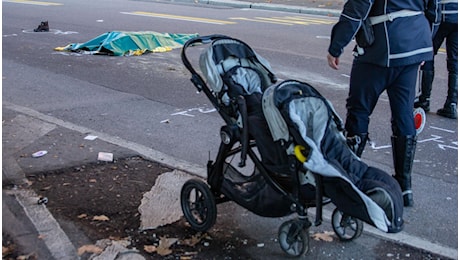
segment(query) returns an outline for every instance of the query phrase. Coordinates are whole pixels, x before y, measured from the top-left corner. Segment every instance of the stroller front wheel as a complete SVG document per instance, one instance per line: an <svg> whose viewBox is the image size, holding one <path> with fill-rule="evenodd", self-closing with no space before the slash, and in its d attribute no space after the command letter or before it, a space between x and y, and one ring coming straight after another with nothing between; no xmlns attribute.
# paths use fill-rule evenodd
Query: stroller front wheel
<svg viewBox="0 0 460 260"><path fill-rule="evenodd" d="M308 228L305 228L305 225L299 220L290 220L285 222L280 226L278 234L279 243L282 250L287 254L294 257L298 257L304 255L309 249L309 243Z"/></svg>
<svg viewBox="0 0 460 260"><path fill-rule="evenodd" d="M359 237L362 233L363 229L363 222L357 218L349 216L350 215L345 214L337 208L334 209L331 220L333 229L335 233L341 241L350 241L354 239Z"/></svg>
<svg viewBox="0 0 460 260"><path fill-rule="evenodd" d="M217 211L215 199L210 189L207 184L200 180L194 179L186 181L181 190L181 206L184 216L194 230L201 232L205 232L214 225L217 217Z"/></svg>

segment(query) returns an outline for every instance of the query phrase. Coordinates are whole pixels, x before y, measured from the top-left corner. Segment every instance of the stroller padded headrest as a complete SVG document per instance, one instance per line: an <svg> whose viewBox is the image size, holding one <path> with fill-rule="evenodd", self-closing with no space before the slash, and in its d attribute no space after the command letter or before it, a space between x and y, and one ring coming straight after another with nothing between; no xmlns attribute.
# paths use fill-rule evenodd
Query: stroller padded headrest
<svg viewBox="0 0 460 260"><path fill-rule="evenodd" d="M264 89L276 82L276 78L274 74L271 70L270 64L263 58L254 51L246 44L235 39L217 39L200 55L199 63L201 72L203 73L207 82L212 90L217 93L221 93L223 86L222 76L236 65L250 67L258 71L261 77L261 87Z"/></svg>

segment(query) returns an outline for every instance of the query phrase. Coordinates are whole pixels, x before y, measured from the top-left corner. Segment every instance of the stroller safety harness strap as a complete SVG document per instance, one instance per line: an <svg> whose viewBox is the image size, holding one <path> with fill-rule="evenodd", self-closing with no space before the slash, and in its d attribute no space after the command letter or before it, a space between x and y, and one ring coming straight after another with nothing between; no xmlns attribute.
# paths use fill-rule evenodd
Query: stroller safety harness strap
<svg viewBox="0 0 460 260"><path fill-rule="evenodd" d="M369 17L371 25L374 25L388 21L390 21L390 22L397 18L414 16L419 15L424 13L421 11L405 10L402 10L378 16Z"/></svg>

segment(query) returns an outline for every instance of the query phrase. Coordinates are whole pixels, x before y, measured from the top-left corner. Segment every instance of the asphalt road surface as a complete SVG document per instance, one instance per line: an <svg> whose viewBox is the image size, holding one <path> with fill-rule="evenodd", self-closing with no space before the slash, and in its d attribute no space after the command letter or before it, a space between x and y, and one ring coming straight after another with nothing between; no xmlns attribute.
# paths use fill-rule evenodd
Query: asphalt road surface
<svg viewBox="0 0 460 260"><path fill-rule="evenodd" d="M203 166L218 149L221 120L203 94L198 94L189 80L190 75L179 58L180 49L169 52L127 57L104 56L62 52L53 50L68 44L85 42L107 31L151 31L175 33L224 34L243 40L269 61L280 79L293 78L311 83L332 102L342 119L345 114L344 104L347 92L348 75L351 64L351 46L345 52L339 72L329 69L325 58L330 30L337 18L305 14L190 3L173 3L117 0L113 1L87 1L25 2L3 1L3 92L3 103L31 109L45 115L157 150L180 160ZM457 251L458 217L457 208L458 196L457 121L439 117L430 111L424 131L420 134L414 163L413 186L417 206L405 212L406 226L402 240L419 248L448 252ZM363 158L366 162L392 172L388 100L383 95L371 119L370 134L374 145L366 148ZM442 106L446 92L447 73L445 69L445 55L441 52L436 58L437 70L432 98L433 112ZM247 227L256 229L251 233L263 235L269 220L259 219ZM52 31L48 33L34 33L33 29L43 20L48 20ZM195 60L203 47L196 47L196 53L191 53ZM370 237L379 241L378 235L371 232Z"/></svg>

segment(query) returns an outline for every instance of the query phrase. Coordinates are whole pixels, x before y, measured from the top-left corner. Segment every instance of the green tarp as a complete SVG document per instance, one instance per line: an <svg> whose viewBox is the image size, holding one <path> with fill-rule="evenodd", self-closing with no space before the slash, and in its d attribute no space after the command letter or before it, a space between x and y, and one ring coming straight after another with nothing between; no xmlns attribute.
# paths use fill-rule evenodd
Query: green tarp
<svg viewBox="0 0 460 260"><path fill-rule="evenodd" d="M119 56L128 55L140 55L146 52L162 52L169 51L175 48L181 48L185 42L191 38L197 37L199 34L181 34L161 33L149 31L135 32L113 31L101 35L84 43L76 43L70 44L64 47L58 47L54 50L63 51L88 52L91 54L98 54Z"/></svg>

